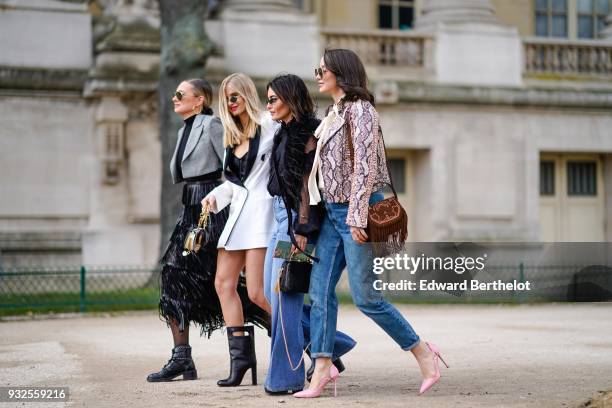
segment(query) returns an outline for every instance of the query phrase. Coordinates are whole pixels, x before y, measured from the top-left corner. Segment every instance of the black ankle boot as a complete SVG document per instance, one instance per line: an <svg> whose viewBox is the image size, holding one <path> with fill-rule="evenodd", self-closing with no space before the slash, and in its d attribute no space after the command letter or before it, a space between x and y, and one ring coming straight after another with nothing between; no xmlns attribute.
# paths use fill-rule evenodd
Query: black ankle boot
<svg viewBox="0 0 612 408"><path fill-rule="evenodd" d="M147 378L147 382L162 382L171 381L182 374L184 380L195 380L197 377L197 372L191 356L191 347L188 345L179 345L172 349L172 357L167 363L159 372L150 374Z"/></svg>
<svg viewBox="0 0 612 408"><path fill-rule="evenodd" d="M230 374L228 378L218 381L217 385L222 387L229 386L236 386L240 385L247 370L251 368L252 382L253 385L257 385L256 358L254 340L254 331L253 326L241 326L237 327L227 327L228 340L229 344L230 362ZM243 332L244 336L235 336L235 332Z"/></svg>
<svg viewBox="0 0 612 408"><path fill-rule="evenodd" d="M307 381L310 382L315 370L315 359L312 359L309 348L308 350L307 348L306 353L311 359L311 364L309 368L306 373ZM343 372L345 369L345 367L343 363L340 358L338 358L334 360L333 359L332 364L338 369L339 373Z"/></svg>

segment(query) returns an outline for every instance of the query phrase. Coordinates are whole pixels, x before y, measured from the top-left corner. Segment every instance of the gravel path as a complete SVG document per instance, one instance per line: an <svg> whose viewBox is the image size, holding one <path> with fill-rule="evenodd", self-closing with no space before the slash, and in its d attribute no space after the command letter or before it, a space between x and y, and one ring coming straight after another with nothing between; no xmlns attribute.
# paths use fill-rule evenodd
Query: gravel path
<svg viewBox="0 0 612 408"><path fill-rule="evenodd" d="M358 340L358 346L344 359L347 369L338 382L339 397L334 399L329 392L316 401L317 406L454 407L577 407L601 391L612 389L612 304L560 304L556 305L506 306L404 305L399 307L423 339L437 343L451 368L443 370L441 381L426 396L417 397L420 380L419 371L411 355L402 351L368 319L351 306L342 307L338 326ZM195 361L200 378L196 381L150 384L144 380L147 374L160 368L170 356L170 333L154 312L137 312L110 316L77 316L69 318L1 322L0 327L0 386L70 386L70 401L66 403L29 404L36 407L68 406L99 407L131 406L136 407L205 406L209 407L310 406L314 401L296 400L289 396L266 396L261 385L226 389L215 386L216 379L227 376L228 358L225 334L220 332L207 339L191 335ZM262 383L267 368L269 341L262 330L256 332L259 378Z"/></svg>

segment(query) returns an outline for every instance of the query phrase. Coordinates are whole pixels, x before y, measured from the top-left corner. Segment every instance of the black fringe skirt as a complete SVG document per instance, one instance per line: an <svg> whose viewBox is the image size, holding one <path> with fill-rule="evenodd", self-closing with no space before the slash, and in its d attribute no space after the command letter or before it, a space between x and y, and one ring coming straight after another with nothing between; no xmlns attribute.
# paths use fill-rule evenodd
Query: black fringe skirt
<svg viewBox="0 0 612 408"><path fill-rule="evenodd" d="M227 220L229 207L216 214L211 214L209 221L209 231L213 239L196 254L182 255L185 237L191 230L197 226L201 209L201 200L221 182L217 180L201 182L186 182L183 189L182 200L183 208L166 250L160 261L162 265L159 310L161 318L168 323L172 319L178 322L181 332L191 321L200 326L201 335L205 334L209 337L213 331L222 327L224 322L218 297L214 287L217 259L217 243ZM245 322L250 322L269 329L269 314L251 302L248 298L245 278L241 275L237 289L242 302Z"/></svg>

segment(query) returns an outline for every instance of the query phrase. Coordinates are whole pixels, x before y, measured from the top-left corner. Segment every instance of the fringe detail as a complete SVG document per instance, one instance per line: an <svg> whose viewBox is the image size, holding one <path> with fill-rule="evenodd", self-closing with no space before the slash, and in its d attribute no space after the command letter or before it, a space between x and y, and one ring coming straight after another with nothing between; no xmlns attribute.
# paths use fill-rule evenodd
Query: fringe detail
<svg viewBox="0 0 612 408"><path fill-rule="evenodd" d="M221 182L215 181L210 183L186 183L183 189L182 201L184 206L170 239L166 251L159 262L163 265L160 277L160 295L159 310L160 318L168 323L173 319L177 321L181 331L192 322L200 325L200 334L209 337L214 331L224 326L224 321L218 297L214 285L217 257L217 244L228 217L228 208L216 214L211 214L209 228L212 240L196 254L182 255L185 237L197 224L201 210L201 199ZM241 277L237 288L243 305L245 321L269 329L269 317L267 313L252 303L248 298L245 278Z"/></svg>
<svg viewBox="0 0 612 408"><path fill-rule="evenodd" d="M408 218L404 209L399 206L399 217L390 217L384 222L376 222L370 218L368 221L368 234L374 256L381 257L390 256L403 250L408 233ZM372 207L370 207L370 214L372 211Z"/></svg>
<svg viewBox="0 0 612 408"><path fill-rule="evenodd" d="M161 279L161 293L159 305L160 316L168 323L172 318L178 322L181 332L192 321L201 326L201 334L207 333L208 338L214 330L222 327L224 322L218 298L215 291L214 282L199 274L182 269L166 265L162 270Z"/></svg>
<svg viewBox="0 0 612 408"><path fill-rule="evenodd" d="M191 206L200 205L202 199L217 186L222 183L219 181L213 181L209 182L187 182L184 186L182 194L182 204L185 206Z"/></svg>

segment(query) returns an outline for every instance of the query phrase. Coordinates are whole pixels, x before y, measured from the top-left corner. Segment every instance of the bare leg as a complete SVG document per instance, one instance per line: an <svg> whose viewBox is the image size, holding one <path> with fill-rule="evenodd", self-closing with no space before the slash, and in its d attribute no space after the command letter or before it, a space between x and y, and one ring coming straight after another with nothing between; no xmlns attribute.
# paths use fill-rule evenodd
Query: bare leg
<svg viewBox="0 0 612 408"><path fill-rule="evenodd" d="M410 350L416 359L421 371L421 373L424 379L433 378L435 375L436 371L435 369L434 356L433 352L428 348L424 341L420 341L419 344Z"/></svg>
<svg viewBox="0 0 612 408"><path fill-rule="evenodd" d="M242 304L236 288L238 284L240 272L245 264L245 251L238 250L236 251L227 251L224 249L219 249L217 263L217 269L215 281L215 288L219 298L225 322L227 327L244 326L244 320Z"/></svg>
<svg viewBox="0 0 612 408"><path fill-rule="evenodd" d="M331 358L324 357L316 358L315 369L308 389L313 389L317 388L321 379L325 378L330 376L330 369L332 365L332 362Z"/></svg>
<svg viewBox="0 0 612 408"><path fill-rule="evenodd" d="M265 297L264 293L263 276L266 248L258 248L254 249L250 249L246 251L246 280L248 295L250 300L269 314L271 314L271 309L270 305Z"/></svg>

